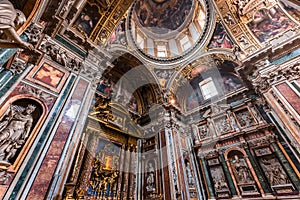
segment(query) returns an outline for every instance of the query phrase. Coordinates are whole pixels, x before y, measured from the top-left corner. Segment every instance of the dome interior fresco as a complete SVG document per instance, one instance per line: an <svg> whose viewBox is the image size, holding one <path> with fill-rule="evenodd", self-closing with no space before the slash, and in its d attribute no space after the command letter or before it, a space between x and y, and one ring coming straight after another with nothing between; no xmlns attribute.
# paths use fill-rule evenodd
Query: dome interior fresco
<svg viewBox="0 0 300 200"><path fill-rule="evenodd" d="M207 12L208 6L206 2L197 0L178 0L154 1L136 1L128 15L128 20L129 34L127 37L131 40L132 48L137 49L140 54L155 62L162 60L173 62L186 54L191 54L196 52L192 49L198 49L206 32L209 18L209 13Z"/></svg>
<svg viewBox="0 0 300 200"><path fill-rule="evenodd" d="M300 199L300 0L294 0L0 0L0 83L0 199L109 200L233 200ZM25 22L19 29L17 21ZM25 18L16 8L25 13Z"/></svg>
<svg viewBox="0 0 300 200"><path fill-rule="evenodd" d="M164 34L170 32L174 30L180 31L186 24L185 22L192 11L193 0L163 0L165 1L159 0L139 0L135 6L134 13L136 20L141 26L147 28L151 32L159 34Z"/></svg>

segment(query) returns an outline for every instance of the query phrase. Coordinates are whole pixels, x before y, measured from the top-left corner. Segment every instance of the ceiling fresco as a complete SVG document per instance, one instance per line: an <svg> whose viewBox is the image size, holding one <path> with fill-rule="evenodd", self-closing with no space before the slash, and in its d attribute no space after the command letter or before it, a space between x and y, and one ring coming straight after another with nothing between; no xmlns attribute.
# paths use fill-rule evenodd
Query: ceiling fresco
<svg viewBox="0 0 300 200"><path fill-rule="evenodd" d="M207 36L209 27L212 25L212 13L208 12L210 5L206 2L198 0L149 0L151 1L142 0L140 1L136 1L128 14L127 22L128 30L127 34L131 48L137 49L140 55L157 63L158 62L163 65L168 61L169 63L173 63L181 59L185 55L189 55L195 53L202 45L205 41L203 38Z"/></svg>
<svg viewBox="0 0 300 200"><path fill-rule="evenodd" d="M177 30L184 23L192 9L193 0L141 0L136 3L135 9L135 15L138 21L142 27L145 27L156 33L166 33L169 31Z"/></svg>

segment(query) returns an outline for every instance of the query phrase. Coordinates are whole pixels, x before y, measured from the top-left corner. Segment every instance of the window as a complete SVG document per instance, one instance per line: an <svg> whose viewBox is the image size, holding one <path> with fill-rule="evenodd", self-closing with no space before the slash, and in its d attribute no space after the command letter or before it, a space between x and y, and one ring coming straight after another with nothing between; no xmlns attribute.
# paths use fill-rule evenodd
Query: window
<svg viewBox="0 0 300 200"><path fill-rule="evenodd" d="M144 38L143 40L142 36L139 35L141 34L137 34L137 45L142 49L144 49Z"/></svg>
<svg viewBox="0 0 300 200"><path fill-rule="evenodd" d="M208 78L199 83L199 86L201 90L204 100L210 99L211 98L219 94L218 93L218 92L216 87L211 77L209 78Z"/></svg>
<svg viewBox="0 0 300 200"><path fill-rule="evenodd" d="M180 40L181 46L183 51L184 51L190 48L191 46L191 44L189 40L188 36L186 36Z"/></svg>
<svg viewBox="0 0 300 200"><path fill-rule="evenodd" d="M167 55L166 46L164 46L158 45L157 48L157 56L160 57L167 57Z"/></svg>

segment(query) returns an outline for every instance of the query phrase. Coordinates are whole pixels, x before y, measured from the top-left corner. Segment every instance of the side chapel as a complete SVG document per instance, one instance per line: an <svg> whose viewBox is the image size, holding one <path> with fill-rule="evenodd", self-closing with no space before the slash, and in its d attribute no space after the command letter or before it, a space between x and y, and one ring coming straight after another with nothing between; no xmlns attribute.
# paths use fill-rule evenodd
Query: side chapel
<svg viewBox="0 0 300 200"><path fill-rule="evenodd" d="M296 0L0 0L0 199L11 200L19 199L26 200L60 199L65 200L87 199L92 200L156 200L269 199L300 199L300 2Z"/></svg>

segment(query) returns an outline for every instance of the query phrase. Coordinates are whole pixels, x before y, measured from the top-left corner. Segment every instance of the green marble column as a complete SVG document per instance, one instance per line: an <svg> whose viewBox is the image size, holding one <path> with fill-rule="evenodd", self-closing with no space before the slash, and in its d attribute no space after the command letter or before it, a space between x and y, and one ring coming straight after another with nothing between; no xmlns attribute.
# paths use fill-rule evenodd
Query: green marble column
<svg viewBox="0 0 300 200"><path fill-rule="evenodd" d="M0 48L0 67L1 67L15 54L18 50L18 48ZM28 42L28 38L26 34L22 34L20 37L22 40Z"/></svg>
<svg viewBox="0 0 300 200"><path fill-rule="evenodd" d="M0 74L0 88L2 88L8 81L13 75L13 73L9 70L5 69L1 71Z"/></svg>
<svg viewBox="0 0 300 200"><path fill-rule="evenodd" d="M243 150L247 151L246 152L248 157L255 172L262 187L265 193L272 193L271 189L268 183L263 176L263 174L261 173L263 173L259 167L258 163L257 162L252 155L249 149L247 148Z"/></svg>
<svg viewBox="0 0 300 200"><path fill-rule="evenodd" d="M211 198L215 198L215 196L213 186L211 182L210 178L206 164L205 159L203 158L201 158L202 165L204 173L204 174L206 181L209 192Z"/></svg>
<svg viewBox="0 0 300 200"><path fill-rule="evenodd" d="M236 196L237 194L237 192L235 186L233 182L233 180L229 171L228 167L226 163L225 158L223 154L220 154L221 161L225 174L226 178L227 178L230 190L233 196Z"/></svg>
<svg viewBox="0 0 300 200"><path fill-rule="evenodd" d="M274 147L276 154L277 155L279 159L286 171L289 177L294 184L298 191L300 190L300 181L297 175L294 171L287 159L284 155L280 148L279 147L277 143L272 143L273 148Z"/></svg>

